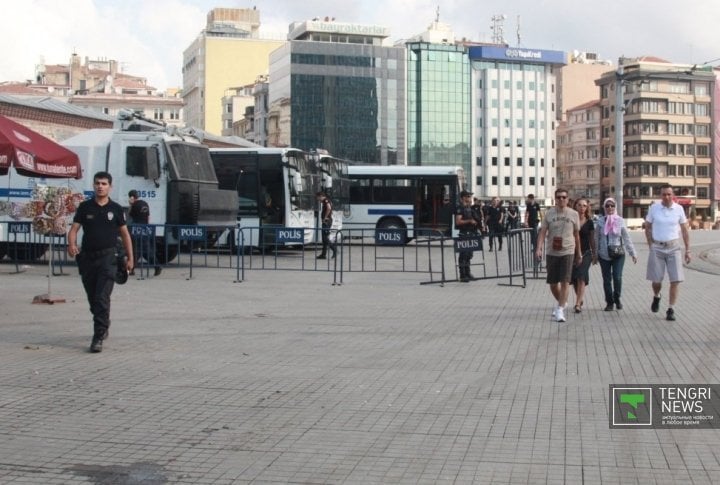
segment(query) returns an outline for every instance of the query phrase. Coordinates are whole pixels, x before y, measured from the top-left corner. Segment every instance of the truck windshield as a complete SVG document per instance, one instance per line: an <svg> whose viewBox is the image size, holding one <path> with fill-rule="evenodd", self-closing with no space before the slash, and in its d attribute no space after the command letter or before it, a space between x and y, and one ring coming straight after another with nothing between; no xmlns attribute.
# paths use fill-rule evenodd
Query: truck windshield
<svg viewBox="0 0 720 485"><path fill-rule="evenodd" d="M209 153L209 149L205 146L201 145L178 142L169 142L168 146L170 154L170 165L169 170L171 179L178 180L186 180L213 183L217 183L217 179Z"/></svg>

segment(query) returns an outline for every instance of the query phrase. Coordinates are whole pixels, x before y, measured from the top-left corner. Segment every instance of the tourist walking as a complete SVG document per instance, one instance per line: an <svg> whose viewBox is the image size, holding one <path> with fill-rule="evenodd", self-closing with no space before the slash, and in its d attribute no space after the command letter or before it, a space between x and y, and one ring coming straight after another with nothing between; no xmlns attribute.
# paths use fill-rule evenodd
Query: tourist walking
<svg viewBox="0 0 720 485"><path fill-rule="evenodd" d="M590 201L586 198L579 198L575 202L573 207L578 214L579 218L579 233L582 261L580 265L573 267L571 281L575 294L575 300L574 313L581 313L584 301L584 296L586 287L589 283L589 271L591 263L596 263L597 259L595 234Z"/></svg>
<svg viewBox="0 0 720 485"><path fill-rule="evenodd" d="M652 282L652 289L654 294L651 306L651 312L658 312L661 298L662 281L667 272L670 284L668 307L666 313L666 319L673 322L676 318L674 308L677 301L679 289L679 283L684 281L683 260L689 264L691 260L688 220L681 205L673 201L674 193L672 185L663 183L660 187L661 201L652 204L645 219L645 234L650 251L648 259L646 278ZM683 254L680 238L685 249Z"/></svg>
<svg viewBox="0 0 720 485"><path fill-rule="evenodd" d="M598 259L601 269L603 281L603 288L606 305L604 311L623 310L621 298L622 292L622 277L626 254L630 255L634 264L637 263L637 254L626 227L624 219L617 214L616 201L612 198L607 198L603 204L604 215L599 218L596 225L596 245L598 249Z"/></svg>
<svg viewBox="0 0 720 485"><path fill-rule="evenodd" d="M538 261L542 258L543 250L547 242L546 258L547 276L546 281L556 302L553 311L553 317L558 322L566 322L565 313L573 265L579 265L582 260L580 251L579 228L579 217L576 211L568 207L568 192L564 189L556 189L555 194L555 206L547 211L541 225L537 240L535 256Z"/></svg>

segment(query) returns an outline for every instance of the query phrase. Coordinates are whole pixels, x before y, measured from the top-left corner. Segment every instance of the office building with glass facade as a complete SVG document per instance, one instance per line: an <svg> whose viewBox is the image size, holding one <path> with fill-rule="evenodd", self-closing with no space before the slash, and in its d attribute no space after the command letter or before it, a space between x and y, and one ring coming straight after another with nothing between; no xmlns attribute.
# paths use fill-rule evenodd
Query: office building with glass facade
<svg viewBox="0 0 720 485"><path fill-rule="evenodd" d="M463 167L467 176L471 172L471 130L470 63L464 46L444 43L411 42L406 45L408 54L408 92L407 97L408 115L408 165L455 165Z"/></svg>
<svg viewBox="0 0 720 485"><path fill-rule="evenodd" d="M335 156L358 162L388 165L405 163L405 102L406 82L405 67L406 51L404 47L393 47L381 45L390 33L382 27L324 21L309 21L293 24L288 37L290 41L270 54L270 109L284 104L290 111L289 141L293 147L307 150L320 148L325 149Z"/></svg>
<svg viewBox="0 0 720 485"><path fill-rule="evenodd" d="M556 186L556 88L555 71L565 64L566 56L564 52L510 47L494 46L469 46L468 53L471 67L472 97L472 172L473 190L478 197L486 198L498 196L502 199L522 201L529 192L535 194L536 200L552 200Z"/></svg>

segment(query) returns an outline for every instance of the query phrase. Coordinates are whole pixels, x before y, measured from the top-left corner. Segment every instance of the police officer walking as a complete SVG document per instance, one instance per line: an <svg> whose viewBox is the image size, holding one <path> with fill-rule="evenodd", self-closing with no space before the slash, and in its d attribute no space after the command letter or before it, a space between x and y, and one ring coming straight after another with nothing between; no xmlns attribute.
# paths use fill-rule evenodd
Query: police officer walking
<svg viewBox="0 0 720 485"><path fill-rule="evenodd" d="M324 192L321 191L316 193L316 200L321 203L321 209L320 213L322 228L322 250L320 255L318 255L317 259L325 259L328 246L329 246L332 252L332 258L336 258L336 244L330 242L330 235L333 219L333 214L332 203Z"/></svg>
<svg viewBox="0 0 720 485"><path fill-rule="evenodd" d="M93 178L94 198L86 200L79 205L67 237L69 256L76 257L83 285L89 302L94 324L94 333L90 348L90 352L101 352L103 340L107 339L110 323L110 299L117 271L117 250L118 236L121 240L127 257L126 265L127 271L132 271L134 266L132 243L126 224L124 211L121 205L111 200L109 196L112 186L112 175L102 171L96 173ZM77 246L77 237L81 227L83 231L82 250Z"/></svg>
<svg viewBox="0 0 720 485"><path fill-rule="evenodd" d="M475 212L472 206L472 193L467 191L460 191L461 202L455 213L455 225L458 229L460 234L460 239L469 238L477 234L479 229L481 229L481 216ZM473 250L460 250L458 254L459 281L464 282L468 282L474 278L470 271L470 264L473 254Z"/></svg>
<svg viewBox="0 0 720 485"><path fill-rule="evenodd" d="M154 238L147 235L140 235L132 237L137 260L144 258L148 264L154 266L154 276L160 275L162 270L161 266L157 264L155 250ZM135 190L130 190L128 194L130 206L129 215L129 223L134 224L141 224L145 225L149 224L150 212L149 205L143 200L139 198L139 193Z"/></svg>

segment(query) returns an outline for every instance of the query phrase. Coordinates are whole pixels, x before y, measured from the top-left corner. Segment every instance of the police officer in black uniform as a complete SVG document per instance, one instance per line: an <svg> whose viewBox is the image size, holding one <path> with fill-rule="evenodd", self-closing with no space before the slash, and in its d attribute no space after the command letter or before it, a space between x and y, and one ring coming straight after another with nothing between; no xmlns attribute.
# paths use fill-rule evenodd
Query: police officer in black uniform
<svg viewBox="0 0 720 485"><path fill-rule="evenodd" d="M68 243L68 254L72 257L76 257L83 285L89 302L94 324L94 334L90 348L90 352L101 352L103 340L107 339L110 323L110 298L114 286L117 269L117 244L120 237L127 257L126 271L132 271L134 264L132 241L126 225L125 216L122 206L109 198L112 186L112 175L106 172L97 172L93 177L94 197L83 202L79 205L67 237ZM77 236L81 227L83 231L82 251L77 245Z"/></svg>
<svg viewBox="0 0 720 485"><path fill-rule="evenodd" d="M461 201L455 212L455 226L459 229L460 238L468 238L477 235L478 230L482 228L482 221L481 216L472 208L472 193L467 191L461 191L460 195ZM462 282L469 282L473 277L470 271L470 263L473 256L473 250L464 250L458 252L458 258L459 280Z"/></svg>
<svg viewBox="0 0 720 485"><path fill-rule="evenodd" d="M320 213L322 228L322 250L320 255L318 255L317 259L325 259L328 246L329 246L332 252L332 258L336 258L336 244L330 241L330 231L332 226L333 218L332 202L331 201L324 192L321 191L316 193L316 200L321 203L321 208Z"/></svg>
<svg viewBox="0 0 720 485"><path fill-rule="evenodd" d="M534 194L528 194L526 200L526 208L524 225L527 227L532 229L531 240L532 251L534 252L537 244L538 225L540 220L540 215L541 209L539 204L535 200Z"/></svg>
<svg viewBox="0 0 720 485"><path fill-rule="evenodd" d="M157 264L155 251L154 236L143 235L145 236L137 236L133 237L134 253L137 259L144 258L148 264L154 266L154 276L160 275L162 270L161 266ZM128 196L130 205L129 216L129 224L139 224L148 225L150 217L150 209L148 203L139 198L138 190L130 190Z"/></svg>
<svg viewBox="0 0 720 485"><path fill-rule="evenodd" d="M496 237L498 242L497 248L499 252L502 250L505 216L505 212L498 197L493 197L490 205L487 209L487 221L486 221L489 231L489 250L493 252L493 241Z"/></svg>

